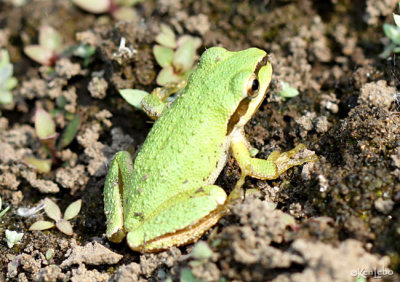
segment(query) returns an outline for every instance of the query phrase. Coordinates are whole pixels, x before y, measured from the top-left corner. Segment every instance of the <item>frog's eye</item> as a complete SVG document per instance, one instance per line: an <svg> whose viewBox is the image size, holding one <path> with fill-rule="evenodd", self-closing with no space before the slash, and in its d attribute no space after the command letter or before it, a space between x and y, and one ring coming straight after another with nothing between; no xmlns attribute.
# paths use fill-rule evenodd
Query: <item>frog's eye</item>
<svg viewBox="0 0 400 282"><path fill-rule="evenodd" d="M251 98L253 98L257 96L259 91L260 84L259 81L255 75L252 75L248 81L247 88L247 96Z"/></svg>

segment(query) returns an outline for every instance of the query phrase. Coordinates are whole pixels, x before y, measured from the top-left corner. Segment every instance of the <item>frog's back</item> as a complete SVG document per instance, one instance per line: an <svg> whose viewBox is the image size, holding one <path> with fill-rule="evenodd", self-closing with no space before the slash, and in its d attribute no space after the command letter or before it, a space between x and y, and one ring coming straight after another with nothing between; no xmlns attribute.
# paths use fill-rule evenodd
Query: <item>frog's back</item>
<svg viewBox="0 0 400 282"><path fill-rule="evenodd" d="M224 60L223 69L209 65L216 64L233 54L222 49L213 49L221 53L210 56L202 56L202 63L209 64L202 68L202 64L191 77L186 87L178 99L162 115L153 126L134 162L133 183L133 189L125 189L123 199L128 202L124 206L124 215L133 222L126 222L128 230L143 219L154 213L153 207L158 207L170 199L179 196L179 193L192 191L210 183L210 178L215 176L217 167L227 154L227 128L229 119L237 105L236 98L230 95L231 87L227 82L232 75L232 69L238 68ZM132 215L136 211L141 211L134 221ZM224 82L216 81L215 77L224 77Z"/></svg>
<svg viewBox="0 0 400 282"><path fill-rule="evenodd" d="M215 121L215 117L210 117L210 110L204 105L188 104L184 99L179 101L174 105L154 124L134 162L133 184L135 188L125 192L133 194L124 196L128 201L127 207L131 213L137 210L144 212L142 216L146 217L153 212L150 207L156 207L186 191L192 191L206 184L226 149L225 143L226 125Z"/></svg>

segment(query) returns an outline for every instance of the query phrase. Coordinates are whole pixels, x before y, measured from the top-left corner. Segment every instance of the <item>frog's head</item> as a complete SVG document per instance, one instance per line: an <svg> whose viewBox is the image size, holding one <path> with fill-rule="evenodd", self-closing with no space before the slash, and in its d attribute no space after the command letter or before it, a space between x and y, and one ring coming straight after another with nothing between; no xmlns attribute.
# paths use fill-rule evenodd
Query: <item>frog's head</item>
<svg viewBox="0 0 400 282"><path fill-rule="evenodd" d="M266 52L257 48L252 48L237 52L230 52L220 47L214 47L209 49L202 55L199 68L208 73L207 78L217 78L217 80L204 82L204 85L212 85L212 94L213 105L217 105L219 109L224 109L229 118L228 127L228 134L235 128L242 128L257 110L264 99L269 85L271 81L272 69ZM207 76L205 73L203 78Z"/></svg>

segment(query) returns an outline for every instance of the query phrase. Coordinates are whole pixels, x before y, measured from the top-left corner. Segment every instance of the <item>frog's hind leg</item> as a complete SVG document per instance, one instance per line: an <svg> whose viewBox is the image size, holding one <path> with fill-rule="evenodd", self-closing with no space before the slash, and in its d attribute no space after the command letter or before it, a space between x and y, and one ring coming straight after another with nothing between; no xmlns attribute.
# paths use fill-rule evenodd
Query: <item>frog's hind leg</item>
<svg viewBox="0 0 400 282"><path fill-rule="evenodd" d="M119 151L114 157L112 161L105 181L104 190L104 208L107 220L107 227L106 236L110 241L118 243L122 241L126 234L124 229L122 196L123 188L129 181L129 177L133 171L133 165L130 153L126 151Z"/></svg>
<svg viewBox="0 0 400 282"><path fill-rule="evenodd" d="M166 201L155 211L142 222L144 223L133 230L129 230L127 237L127 241L130 248L136 251L145 252L155 252L166 249L172 246L178 246L188 244L194 242L204 234L211 227L216 224L221 217L225 215L227 211L226 202L227 196L224 190L218 186L214 185L207 185L194 190L183 192Z"/></svg>

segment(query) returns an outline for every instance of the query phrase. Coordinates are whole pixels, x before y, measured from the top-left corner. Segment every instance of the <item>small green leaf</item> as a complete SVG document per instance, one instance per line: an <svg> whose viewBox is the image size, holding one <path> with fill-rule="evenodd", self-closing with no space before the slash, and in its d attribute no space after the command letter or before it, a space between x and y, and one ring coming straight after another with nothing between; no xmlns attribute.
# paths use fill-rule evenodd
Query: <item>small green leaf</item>
<svg viewBox="0 0 400 282"><path fill-rule="evenodd" d="M46 230L54 227L55 226L54 223L53 223L49 221L37 221L30 226L29 230L33 231L37 231Z"/></svg>
<svg viewBox="0 0 400 282"><path fill-rule="evenodd" d="M49 50L54 51L58 49L61 45L62 39L60 34L53 28L51 26L45 25L40 28L39 33L39 46L44 47Z"/></svg>
<svg viewBox="0 0 400 282"><path fill-rule="evenodd" d="M0 69L4 68L4 67L10 63L10 59L8 51L5 49L0 49Z"/></svg>
<svg viewBox="0 0 400 282"><path fill-rule="evenodd" d="M186 40L182 40L182 44L179 46L174 55L173 62L174 69L179 73L183 73L191 69L195 60L196 50L195 46L196 42L196 40L192 37L187 36Z"/></svg>
<svg viewBox="0 0 400 282"><path fill-rule="evenodd" d="M84 58L90 57L95 53L96 49L95 47L88 45L79 44L81 45L77 46L73 53L74 55L79 57Z"/></svg>
<svg viewBox="0 0 400 282"><path fill-rule="evenodd" d="M4 89L0 89L0 104L6 104L4 105L12 103L13 99L12 93L9 91Z"/></svg>
<svg viewBox="0 0 400 282"><path fill-rule="evenodd" d="M73 52L73 55L76 56L80 57L84 59L83 63L84 67L87 67L90 61L91 56L95 55L96 49L94 46L79 44L81 45L76 46L72 48Z"/></svg>
<svg viewBox="0 0 400 282"><path fill-rule="evenodd" d="M176 48L176 40L175 35L172 29L168 26L164 24L161 24L161 29L160 33L156 36L155 41L161 45L167 47L174 49Z"/></svg>
<svg viewBox="0 0 400 282"><path fill-rule="evenodd" d="M41 107L37 107L34 118L35 124L35 129L36 133L39 138L39 139L43 140L55 137L56 133L55 128L55 124L52 118L49 113L42 108Z"/></svg>
<svg viewBox="0 0 400 282"><path fill-rule="evenodd" d="M392 41L398 45L400 45L400 28L394 25L388 24L384 24L383 27L384 32L386 36L392 40Z"/></svg>
<svg viewBox="0 0 400 282"><path fill-rule="evenodd" d="M10 90L11 90L16 87L18 82L16 78L14 77L10 77L12 78L9 78L6 82L4 86L5 86L5 89Z"/></svg>
<svg viewBox="0 0 400 282"><path fill-rule="evenodd" d="M396 14L393 13L393 17L395 22L398 27L400 27L400 15Z"/></svg>
<svg viewBox="0 0 400 282"><path fill-rule="evenodd" d="M196 279L191 270L187 268L185 268L181 270L180 277L180 281L189 282L196 282Z"/></svg>
<svg viewBox="0 0 400 282"><path fill-rule="evenodd" d="M80 126L81 120L81 114L77 113L69 123L65 129L58 143L57 149L60 150L66 147L72 142L76 135Z"/></svg>
<svg viewBox="0 0 400 282"><path fill-rule="evenodd" d="M60 219L56 221L56 227L62 232L67 235L73 235L73 231L72 226L70 222L64 219Z"/></svg>
<svg viewBox="0 0 400 282"><path fill-rule="evenodd" d="M37 45L30 45L23 48L26 55L38 63L48 66L52 65L53 63L54 54L53 51L47 48Z"/></svg>
<svg viewBox="0 0 400 282"><path fill-rule="evenodd" d="M15 231L6 230L5 232L7 244L9 248L12 248L14 245L15 244L22 239L24 233L19 233Z"/></svg>
<svg viewBox="0 0 400 282"><path fill-rule="evenodd" d="M187 42L185 41L191 41L196 51L201 45L202 44L202 40L200 38L191 36L189 35L182 35L177 42L177 45L178 47L181 46Z"/></svg>
<svg viewBox="0 0 400 282"><path fill-rule="evenodd" d="M251 157L255 157L259 152L259 150L255 148L253 148L249 150L250 155Z"/></svg>
<svg viewBox="0 0 400 282"><path fill-rule="evenodd" d="M120 7L113 11L112 15L115 20L121 21L134 22L138 20L139 18L139 17L135 9L131 7L123 6L125 7Z"/></svg>
<svg viewBox="0 0 400 282"><path fill-rule="evenodd" d="M24 157L24 161L29 165L33 167L38 171L41 173L47 173L51 171L52 160L43 160L32 157Z"/></svg>
<svg viewBox="0 0 400 282"><path fill-rule="evenodd" d="M72 0L73 3L82 9L88 12L96 14L105 13L110 11L111 7L111 0Z"/></svg>
<svg viewBox="0 0 400 282"><path fill-rule="evenodd" d="M13 99L12 93L9 91L12 90L17 84L17 80L16 78L12 76L13 72L13 66L11 63L10 64L8 51L5 49L0 49L0 104L8 104L12 103Z"/></svg>
<svg viewBox="0 0 400 282"><path fill-rule="evenodd" d="M58 206L58 205L48 198L45 198L44 201L44 209L47 215L52 219L56 221L62 218L61 212Z"/></svg>
<svg viewBox="0 0 400 282"><path fill-rule="evenodd" d="M45 254L46 260L47 260L49 261L52 257L53 259L54 253L54 249L51 248L47 250Z"/></svg>
<svg viewBox="0 0 400 282"><path fill-rule="evenodd" d="M171 65L173 59L174 53L174 52L171 48L165 47L159 45L155 45L153 48L153 53L158 64L162 67L164 67L168 65Z"/></svg>
<svg viewBox="0 0 400 282"><path fill-rule="evenodd" d="M296 89L290 86L290 84L285 82L281 81L282 89L279 93L280 96L284 98L291 98L296 96L299 95L299 91Z"/></svg>
<svg viewBox="0 0 400 282"><path fill-rule="evenodd" d="M66 220L70 220L77 216L79 213L81 208L82 200L80 199L70 204L67 208L64 214L64 219Z"/></svg>
<svg viewBox="0 0 400 282"><path fill-rule="evenodd" d="M196 243L191 253L192 256L196 259L207 259L211 257L213 253L213 252L206 242L202 241L198 241L200 242Z"/></svg>
<svg viewBox="0 0 400 282"><path fill-rule="evenodd" d="M5 66L0 67L0 85L3 85L0 87L4 89L5 87L3 86L7 81L9 79L12 77L13 69L13 65L9 64L3 65Z"/></svg>
<svg viewBox="0 0 400 282"><path fill-rule="evenodd" d="M145 91L137 89L120 89L119 92L122 97L131 105L137 108L138 109L142 110L141 101L142 103L143 98L150 94L149 93Z"/></svg>
<svg viewBox="0 0 400 282"><path fill-rule="evenodd" d="M10 206L7 206L4 210L0 212L0 218L4 216L6 212L10 209Z"/></svg>
<svg viewBox="0 0 400 282"><path fill-rule="evenodd" d="M387 58L392 52L396 48L396 44L392 42L387 46L385 47L384 51L380 54L379 55L380 58Z"/></svg>
<svg viewBox="0 0 400 282"><path fill-rule="evenodd" d="M181 82L184 78L176 74L175 73L172 66L166 66L160 71L157 77L156 81L158 85L164 86L171 83L177 83Z"/></svg>

